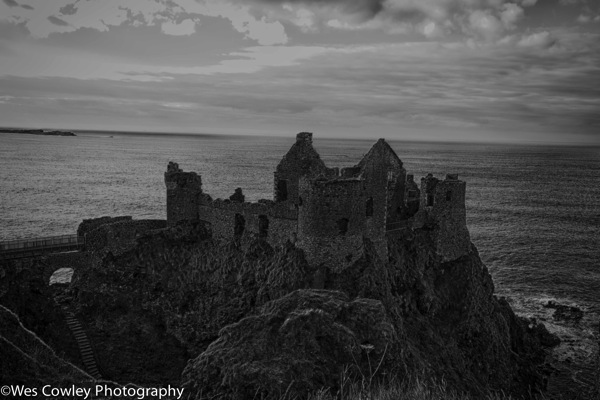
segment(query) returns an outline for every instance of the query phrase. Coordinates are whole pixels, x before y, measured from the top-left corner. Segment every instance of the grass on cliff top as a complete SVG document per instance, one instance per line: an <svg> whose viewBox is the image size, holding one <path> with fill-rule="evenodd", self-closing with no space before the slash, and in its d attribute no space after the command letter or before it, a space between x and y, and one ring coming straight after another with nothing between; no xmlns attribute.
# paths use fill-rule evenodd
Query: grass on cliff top
<svg viewBox="0 0 600 400"><path fill-rule="evenodd" d="M475 399L482 400L512 400L512 397L502 394L494 394L490 393L482 396L472 397L465 394L458 394L448 389L444 382L420 380L418 379L407 383L395 380L385 384L374 385L370 387L357 383L352 383L343 388L339 394L333 394L328 391L324 391L315 393L310 396L308 400L471 400ZM280 400L289 400L284 397Z"/></svg>

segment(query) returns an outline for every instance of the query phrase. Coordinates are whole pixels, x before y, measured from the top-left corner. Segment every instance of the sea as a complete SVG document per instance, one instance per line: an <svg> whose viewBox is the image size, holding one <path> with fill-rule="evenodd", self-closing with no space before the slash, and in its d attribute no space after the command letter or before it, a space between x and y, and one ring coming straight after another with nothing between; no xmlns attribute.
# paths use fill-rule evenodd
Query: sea
<svg viewBox="0 0 600 400"><path fill-rule="evenodd" d="M447 173L457 173L467 184L467 221L472 240L493 277L497 295L506 297L518 313L541 321L566 343L560 357L584 360L593 356L600 312L600 147L412 142L387 140L416 180L430 172L442 178ZM78 225L83 219L104 216L130 215L137 219L166 217L166 194L164 174L169 161L177 162L183 170L201 173L204 191L214 197L229 197L238 186L249 201L273 197L273 173L278 162L295 140L294 133L287 137L266 137L99 132L76 131L77 137L44 136L0 132L0 241L75 233ZM325 139L315 135L314 146L328 166L353 166L369 150L375 140ZM554 318L555 309L546 306L551 302L583 311L582 318Z"/></svg>

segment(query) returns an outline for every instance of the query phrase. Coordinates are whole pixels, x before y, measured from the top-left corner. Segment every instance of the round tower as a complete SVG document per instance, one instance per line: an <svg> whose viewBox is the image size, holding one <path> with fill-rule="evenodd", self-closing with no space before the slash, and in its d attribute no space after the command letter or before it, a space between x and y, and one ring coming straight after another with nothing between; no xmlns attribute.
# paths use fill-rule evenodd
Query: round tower
<svg viewBox="0 0 600 400"><path fill-rule="evenodd" d="M363 180L358 178L341 178L329 179L321 177L315 179L301 178L299 183L298 214L298 246L304 250L307 261L311 264L324 264L333 270L340 269L354 261L362 254L363 236L365 232L366 212L366 200L364 184Z"/></svg>

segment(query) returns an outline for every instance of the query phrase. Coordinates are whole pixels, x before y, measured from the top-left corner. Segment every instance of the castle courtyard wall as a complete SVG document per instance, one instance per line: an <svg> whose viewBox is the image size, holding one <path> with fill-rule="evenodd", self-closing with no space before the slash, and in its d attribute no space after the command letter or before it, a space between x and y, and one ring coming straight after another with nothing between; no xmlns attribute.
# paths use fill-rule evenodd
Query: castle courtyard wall
<svg viewBox="0 0 600 400"><path fill-rule="evenodd" d="M232 240L236 235L236 215L244 218L244 231L240 238L245 238L251 236L262 237L272 245L281 245L289 240L294 242L297 230L297 219L298 213L293 204L276 204L271 201L265 201L253 203L249 202L235 202L218 199L199 206L198 211L198 219L210 223L214 238ZM268 228L265 236L261 230L261 220L268 220Z"/></svg>

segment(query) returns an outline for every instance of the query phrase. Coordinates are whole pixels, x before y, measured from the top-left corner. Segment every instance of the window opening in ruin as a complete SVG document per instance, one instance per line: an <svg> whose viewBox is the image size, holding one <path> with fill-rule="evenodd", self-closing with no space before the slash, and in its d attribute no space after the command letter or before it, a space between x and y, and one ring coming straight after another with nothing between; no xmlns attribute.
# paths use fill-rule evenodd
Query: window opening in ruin
<svg viewBox="0 0 600 400"><path fill-rule="evenodd" d="M337 221L339 232L340 235L344 235L346 234L348 230L349 220L346 218L342 218Z"/></svg>
<svg viewBox="0 0 600 400"><path fill-rule="evenodd" d="M269 221L266 215L259 215L259 237L263 237L264 238L268 236Z"/></svg>
<svg viewBox="0 0 600 400"><path fill-rule="evenodd" d="M298 201L298 205L301 206L303 205L303 201L302 197L299 197Z"/></svg>
<svg viewBox="0 0 600 400"><path fill-rule="evenodd" d="M287 180L278 180L277 183L276 201L279 202L285 201L288 199L288 195Z"/></svg>
<svg viewBox="0 0 600 400"><path fill-rule="evenodd" d="M408 193L408 197L411 198L415 198L417 195L417 191L415 190L409 190Z"/></svg>
<svg viewBox="0 0 600 400"><path fill-rule="evenodd" d="M431 194L427 194L427 206L433 206L434 204L434 196Z"/></svg>
<svg viewBox="0 0 600 400"><path fill-rule="evenodd" d="M239 214L235 214L234 227L234 235L237 237L242 236L245 230L245 219L243 215Z"/></svg>
<svg viewBox="0 0 600 400"><path fill-rule="evenodd" d="M446 194L446 201L451 201L452 199L452 193L451 191L447 191Z"/></svg>
<svg viewBox="0 0 600 400"><path fill-rule="evenodd" d="M373 199L374 198L370 197L367 199L366 206L366 216L368 217L373 216L373 211L374 213L373 207L374 209L373 203Z"/></svg>

